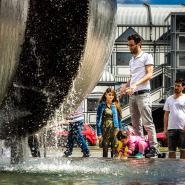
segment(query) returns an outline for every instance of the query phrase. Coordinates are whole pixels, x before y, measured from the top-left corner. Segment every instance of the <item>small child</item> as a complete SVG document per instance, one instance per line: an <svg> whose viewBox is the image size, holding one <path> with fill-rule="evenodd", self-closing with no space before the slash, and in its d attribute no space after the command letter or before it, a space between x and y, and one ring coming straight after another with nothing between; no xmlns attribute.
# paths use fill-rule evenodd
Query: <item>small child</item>
<svg viewBox="0 0 185 185"><path fill-rule="evenodd" d="M118 145L116 151L115 158L120 158L118 159L122 158L123 160L123 158L127 159L127 155L128 147L125 147L125 151L120 155L119 156L120 152L120 151L122 147L122 142L120 141L118 141Z"/></svg>
<svg viewBox="0 0 185 185"><path fill-rule="evenodd" d="M121 156L119 156L119 152L122 147L122 142L120 141L118 141L118 146L116 150L116 154L115 157L118 158L126 158L127 160L127 155L128 147L125 147L125 149L124 154L123 152ZM127 124L124 124L123 126L123 130L127 130L130 134L131 135L135 135L133 128L133 127Z"/></svg>
<svg viewBox="0 0 185 185"><path fill-rule="evenodd" d="M77 142L78 145L81 149L83 153L83 157L89 157L91 156L90 151L84 138L82 134L81 127L82 126L84 122L83 111L83 104L81 104L74 113L69 115L67 118L69 122L69 127L67 143L66 147L66 151L64 153L64 157L70 157L72 154L75 142Z"/></svg>
<svg viewBox="0 0 185 185"><path fill-rule="evenodd" d="M117 135L117 139L122 142L122 146L119 152L118 157L119 159L124 153L124 156L128 157L130 156L136 158L141 158L145 157L143 156L145 149L147 149L149 146L149 142L144 139L144 138L140 136L136 136L130 135L129 131L123 130L124 131L119 131ZM125 150L127 146L128 147L127 151L125 154Z"/></svg>

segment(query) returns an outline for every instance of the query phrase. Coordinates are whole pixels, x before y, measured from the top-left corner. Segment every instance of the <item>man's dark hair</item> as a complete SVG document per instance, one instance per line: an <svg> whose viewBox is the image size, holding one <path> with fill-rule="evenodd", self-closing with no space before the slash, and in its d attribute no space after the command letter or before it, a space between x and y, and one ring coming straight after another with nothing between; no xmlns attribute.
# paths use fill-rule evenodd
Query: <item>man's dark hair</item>
<svg viewBox="0 0 185 185"><path fill-rule="evenodd" d="M139 35L137 34L132 34L134 35L130 35L127 40L130 41L130 40L134 40L136 44L141 43L141 39Z"/></svg>
<svg viewBox="0 0 185 185"><path fill-rule="evenodd" d="M182 79L176 79L175 83L181 83L183 87L184 85L185 87L185 81Z"/></svg>

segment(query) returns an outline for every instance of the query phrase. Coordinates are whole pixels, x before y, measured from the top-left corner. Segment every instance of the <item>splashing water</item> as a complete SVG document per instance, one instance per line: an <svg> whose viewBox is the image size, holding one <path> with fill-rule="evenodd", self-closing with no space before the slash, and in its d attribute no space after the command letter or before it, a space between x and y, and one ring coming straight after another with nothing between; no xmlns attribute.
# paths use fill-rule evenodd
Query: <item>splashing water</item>
<svg viewBox="0 0 185 185"><path fill-rule="evenodd" d="M0 179L0 185L3 182L11 185L11 179L13 175L14 182L13 180L12 184L18 184L21 175L21 182L27 183L29 182L33 184L35 183L44 184L44 182L48 184L104 184L171 184L183 184L185 177L184 179L185 168L184 170L185 161L181 160L155 159L145 159L137 160L133 159L127 160L120 160L97 158L66 158L56 157L54 158L43 158L39 159L31 158L27 158L26 162L20 165L15 166L15 167L7 164L7 161L0 162L0 171L3 172Z"/></svg>

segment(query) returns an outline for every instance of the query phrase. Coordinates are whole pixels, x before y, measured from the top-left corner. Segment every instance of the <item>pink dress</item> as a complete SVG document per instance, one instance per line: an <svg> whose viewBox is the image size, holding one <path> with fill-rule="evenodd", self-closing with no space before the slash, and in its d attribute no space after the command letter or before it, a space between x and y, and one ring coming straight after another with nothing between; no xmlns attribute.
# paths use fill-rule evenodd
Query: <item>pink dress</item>
<svg viewBox="0 0 185 185"><path fill-rule="evenodd" d="M124 153L126 145L128 148L127 154L128 153L130 155L136 150L140 152L138 153L144 154L144 150L148 148L149 146L149 142L144 138L140 136L130 136L130 138L127 144L122 144L122 146L120 150L120 152Z"/></svg>

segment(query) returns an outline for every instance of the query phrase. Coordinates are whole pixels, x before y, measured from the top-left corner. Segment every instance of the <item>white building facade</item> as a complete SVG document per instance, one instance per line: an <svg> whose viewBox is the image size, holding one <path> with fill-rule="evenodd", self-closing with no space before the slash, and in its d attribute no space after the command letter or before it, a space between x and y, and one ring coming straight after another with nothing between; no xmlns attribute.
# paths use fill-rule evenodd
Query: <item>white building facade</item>
<svg viewBox="0 0 185 185"><path fill-rule="evenodd" d="M129 35L137 33L142 37L142 50L152 54L154 58L154 74L151 82L153 106L153 111L161 108L166 98L171 92L171 88L176 78L181 78L185 79L185 5L152 5L144 4L142 5L118 5L117 12L117 26L116 37L113 49L105 70L96 87L84 102L84 117L86 122L94 126L96 122L96 110L99 99L107 87L113 87L119 94L119 89L123 83L125 83L130 79L129 62L131 55L127 46L127 39ZM128 97L124 96L120 101L122 108L124 122L130 122L130 117L128 104ZM158 121L157 125L161 125L161 121Z"/></svg>

